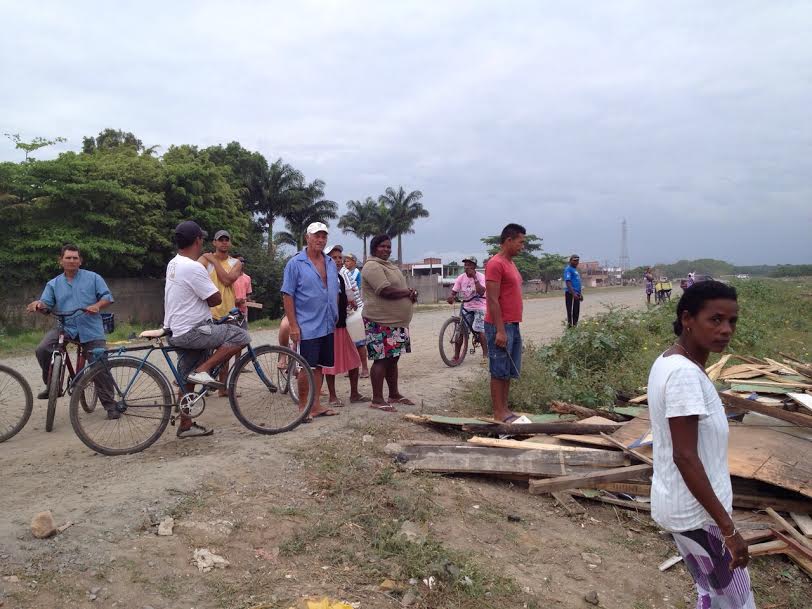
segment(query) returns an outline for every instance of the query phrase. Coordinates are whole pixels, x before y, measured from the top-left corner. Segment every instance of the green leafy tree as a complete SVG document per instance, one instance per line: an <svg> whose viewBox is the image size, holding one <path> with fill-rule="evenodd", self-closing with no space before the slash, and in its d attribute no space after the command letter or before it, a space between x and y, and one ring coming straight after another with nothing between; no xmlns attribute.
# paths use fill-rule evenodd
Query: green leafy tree
<svg viewBox="0 0 812 609"><path fill-rule="evenodd" d="M513 260L522 276L524 280L536 279L540 278L539 260L534 254L542 249L542 239L534 234L528 234L526 237L524 250L517 256ZM481 242L487 246L489 255L495 255L500 249L500 237L497 235L482 238Z"/></svg>
<svg viewBox="0 0 812 609"><path fill-rule="evenodd" d="M283 218L297 207L307 202L307 187L302 172L283 162L281 158L270 165L267 177L264 186L264 198L252 210L256 224L267 234L267 251L272 254L275 246L280 241L273 236L273 226L276 219Z"/></svg>
<svg viewBox="0 0 812 609"><path fill-rule="evenodd" d="M429 213L421 202L423 195L421 191L417 190L406 193L401 185L398 190L388 187L383 195L379 196L379 202L387 208L391 217L388 228L387 234L393 237L397 237L398 263L402 263L403 259L402 252L402 235L415 233L413 225L417 219L429 217Z"/></svg>
<svg viewBox="0 0 812 609"><path fill-rule="evenodd" d="M568 263L568 258L560 254L544 253L537 258L538 272L538 278L544 282L545 286L545 292L549 292L550 283L554 280L562 278L563 270Z"/></svg>
<svg viewBox="0 0 812 609"><path fill-rule="evenodd" d="M243 242L239 243L235 249L235 253L244 257L246 262L245 271L251 277L253 290L252 299L263 304L262 317L279 318L283 314L282 307L281 287L284 268L286 261L279 252L269 253L264 243L264 234L254 225Z"/></svg>
<svg viewBox="0 0 812 609"><path fill-rule="evenodd" d="M107 128L101 132L95 137L83 137L83 153L87 154L91 154L97 151L105 151L121 147L127 147L132 148L139 153L145 151L142 141L136 137L133 133ZM150 155L154 149L150 149L149 151Z"/></svg>
<svg viewBox="0 0 812 609"><path fill-rule="evenodd" d="M279 232L275 239L277 245L291 245L298 251L304 247L304 234L308 225L314 222L322 222L326 224L331 220L338 217L337 211L338 205L333 201L324 199L324 181L316 179L304 189L303 195L284 215L287 231Z"/></svg>
<svg viewBox="0 0 812 609"><path fill-rule="evenodd" d="M19 134L5 133L3 134L14 143L16 149L23 150L25 155L25 161L32 160L29 155L39 149L53 145L57 143L62 143L67 141L67 139L63 137L57 137L53 139L49 139L41 137L35 137L29 142L24 142Z"/></svg>
<svg viewBox="0 0 812 609"><path fill-rule="evenodd" d="M262 154L245 149L238 142L234 141L226 145L211 146L202 151L215 165L229 167L230 173L227 178L230 184L238 193L244 208L252 214L261 212L266 201L270 176L270 169L267 161Z"/></svg>
<svg viewBox="0 0 812 609"><path fill-rule="evenodd" d="M352 200L347 202L348 211L339 218L338 226L345 234L352 234L363 241L363 260L367 259L367 239L383 231L380 226L382 217L380 204L371 197L367 197L365 201Z"/></svg>

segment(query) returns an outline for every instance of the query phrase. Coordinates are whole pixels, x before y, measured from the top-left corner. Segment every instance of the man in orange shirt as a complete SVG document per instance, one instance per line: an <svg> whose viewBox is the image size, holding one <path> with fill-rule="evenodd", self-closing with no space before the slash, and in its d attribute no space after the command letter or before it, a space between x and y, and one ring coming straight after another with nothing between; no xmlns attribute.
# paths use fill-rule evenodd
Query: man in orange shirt
<svg viewBox="0 0 812 609"><path fill-rule="evenodd" d="M487 341L491 380L490 387L494 418L509 424L518 418L508 407L510 379L519 377L522 352L522 340L519 328L523 313L522 288L523 280L513 260L524 248L526 230L522 225L510 223L503 229L500 238L500 251L488 261L485 272L487 303L487 310L485 318L485 333Z"/></svg>

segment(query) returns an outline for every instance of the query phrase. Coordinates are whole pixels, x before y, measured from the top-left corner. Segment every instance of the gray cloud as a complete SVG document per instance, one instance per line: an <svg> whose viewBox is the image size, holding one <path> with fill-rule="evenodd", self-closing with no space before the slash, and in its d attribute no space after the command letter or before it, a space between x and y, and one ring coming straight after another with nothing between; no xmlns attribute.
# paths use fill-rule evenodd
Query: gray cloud
<svg viewBox="0 0 812 609"><path fill-rule="evenodd" d="M429 253L481 252L480 236L497 233L507 221L519 221L544 238L545 250L613 262L619 255L621 218L629 221L630 252L634 265L709 255L741 263L810 262L812 131L808 117L812 93L812 6L803 2L625 2L599 3L509 2L378 3L337 1L288 4L259 2L103 3L6 3L0 9L5 34L0 41L0 72L6 85L0 101L0 129L28 135L63 135L70 141L40 156L80 146L81 138L109 126L131 130L148 144L196 143L202 146L236 140L272 159L280 157L327 183L327 196L340 202L378 194L390 185L421 189L432 216L403 241L407 259L418 259ZM6 143L0 146L0 160L18 159L19 154Z"/></svg>

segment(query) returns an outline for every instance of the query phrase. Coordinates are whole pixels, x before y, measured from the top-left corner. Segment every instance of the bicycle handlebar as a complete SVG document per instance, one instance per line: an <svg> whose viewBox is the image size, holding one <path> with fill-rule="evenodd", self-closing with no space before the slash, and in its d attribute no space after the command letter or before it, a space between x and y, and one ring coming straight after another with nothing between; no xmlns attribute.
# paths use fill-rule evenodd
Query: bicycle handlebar
<svg viewBox="0 0 812 609"><path fill-rule="evenodd" d="M63 311L65 312L56 311L46 308L40 310L45 314L48 314L63 318L69 317L77 313L81 312L85 312L88 310L85 308L81 308L75 309L71 311Z"/></svg>

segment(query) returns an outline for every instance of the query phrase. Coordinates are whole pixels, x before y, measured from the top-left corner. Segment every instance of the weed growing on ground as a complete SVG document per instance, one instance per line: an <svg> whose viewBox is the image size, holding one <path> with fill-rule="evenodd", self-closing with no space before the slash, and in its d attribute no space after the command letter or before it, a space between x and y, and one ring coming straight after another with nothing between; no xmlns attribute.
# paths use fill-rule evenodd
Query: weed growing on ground
<svg viewBox="0 0 812 609"><path fill-rule="evenodd" d="M551 400L561 400L591 407L612 407L619 396L636 396L647 381L648 372L655 358L675 340L672 328L677 303L676 299L643 312L614 307L580 322L577 327L567 329L562 337L546 346L528 345L523 355L521 379L511 384L510 404L515 410L527 412L545 412ZM729 352L757 356L778 357L780 351L808 361L812 337L812 282L800 280L766 280L736 281L740 312L738 328ZM482 412L490 408L488 379L484 373L473 392L474 401ZM709 364L718 357L713 355Z"/></svg>

